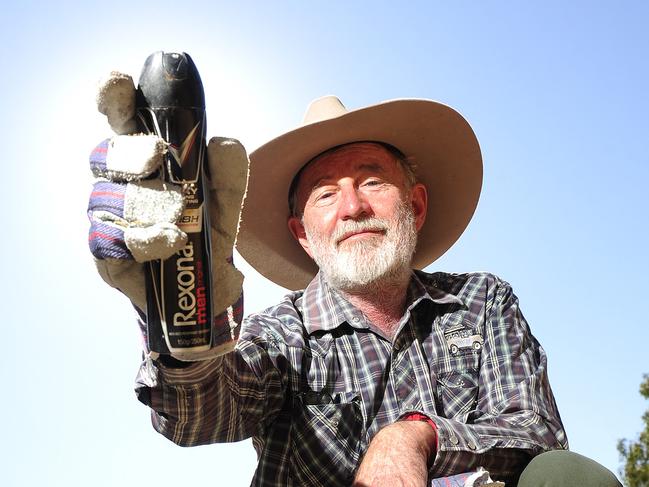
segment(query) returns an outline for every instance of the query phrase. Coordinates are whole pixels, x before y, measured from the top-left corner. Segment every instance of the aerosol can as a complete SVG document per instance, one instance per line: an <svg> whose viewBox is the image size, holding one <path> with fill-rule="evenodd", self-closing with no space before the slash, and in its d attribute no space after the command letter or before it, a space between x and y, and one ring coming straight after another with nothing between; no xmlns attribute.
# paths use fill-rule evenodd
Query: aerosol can
<svg viewBox="0 0 649 487"><path fill-rule="evenodd" d="M150 350L162 353L205 351L209 349L212 341L211 258L208 190L205 183L206 157L205 133L206 129L205 102L201 79L192 59L185 53L156 52L147 58L139 79L136 98L138 120L142 131L158 135L168 143L165 163L156 176L182 189L185 208L177 224L188 236L188 241L180 251L165 260L152 261L147 266L146 279L147 301L147 333Z"/></svg>

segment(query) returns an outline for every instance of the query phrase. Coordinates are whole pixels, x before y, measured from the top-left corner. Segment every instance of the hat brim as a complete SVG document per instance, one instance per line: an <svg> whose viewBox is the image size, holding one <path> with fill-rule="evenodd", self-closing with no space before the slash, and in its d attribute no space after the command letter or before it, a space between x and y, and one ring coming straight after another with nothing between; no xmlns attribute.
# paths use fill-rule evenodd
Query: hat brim
<svg viewBox="0 0 649 487"><path fill-rule="evenodd" d="M288 231L287 220L289 215L288 192L292 180L301 167L320 153L339 145L363 141L385 142L397 148L416 163L418 180L426 186L428 191L428 211L426 221L419 233L417 247L413 260L413 268L421 269L432 263L451 247L466 228L476 208L482 186L482 160L478 141L468 122L454 109L434 101L417 99L398 99L347 112L341 116L299 127L268 142L250 154L250 175L237 244L238 251L250 265L263 275L280 286L293 290L304 288L318 271L317 266Z"/></svg>

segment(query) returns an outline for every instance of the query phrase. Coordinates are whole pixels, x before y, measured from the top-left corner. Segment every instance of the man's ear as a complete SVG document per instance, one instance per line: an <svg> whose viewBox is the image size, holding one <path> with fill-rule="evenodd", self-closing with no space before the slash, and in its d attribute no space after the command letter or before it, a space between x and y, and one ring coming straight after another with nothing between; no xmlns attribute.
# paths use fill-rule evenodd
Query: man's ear
<svg viewBox="0 0 649 487"><path fill-rule="evenodd" d="M313 258L311 253L310 248L306 235L305 229L301 219L295 216L291 216L288 220L288 226L291 233L298 242L311 258Z"/></svg>
<svg viewBox="0 0 649 487"><path fill-rule="evenodd" d="M418 183L413 186L411 193L411 202L415 218L415 222L417 231L421 229L425 221L427 210L427 191L425 185Z"/></svg>

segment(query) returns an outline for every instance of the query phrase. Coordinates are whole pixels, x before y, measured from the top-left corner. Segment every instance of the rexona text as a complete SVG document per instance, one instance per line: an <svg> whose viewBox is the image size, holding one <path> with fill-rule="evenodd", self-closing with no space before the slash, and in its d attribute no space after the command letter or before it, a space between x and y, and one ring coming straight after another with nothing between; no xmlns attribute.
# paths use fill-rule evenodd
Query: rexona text
<svg viewBox="0 0 649 487"><path fill-rule="evenodd" d="M176 326L193 326L207 323L207 306L206 289L204 285L204 274L202 268L202 262L199 261L195 262L193 242L189 241L187 245L178 252L176 262L178 298L177 296L178 309L173 318L173 324Z"/></svg>

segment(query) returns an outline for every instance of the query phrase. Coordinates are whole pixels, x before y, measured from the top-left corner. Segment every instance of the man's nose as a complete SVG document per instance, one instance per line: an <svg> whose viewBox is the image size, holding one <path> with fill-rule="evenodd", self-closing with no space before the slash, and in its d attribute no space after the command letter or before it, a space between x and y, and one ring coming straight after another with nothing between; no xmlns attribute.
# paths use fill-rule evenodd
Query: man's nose
<svg viewBox="0 0 649 487"><path fill-rule="evenodd" d="M355 219L364 215L369 215L371 211L371 207L365 195L355 187L347 187L342 190L341 203L339 209L339 218L343 220L350 219Z"/></svg>

